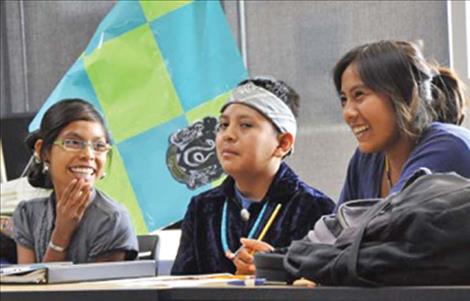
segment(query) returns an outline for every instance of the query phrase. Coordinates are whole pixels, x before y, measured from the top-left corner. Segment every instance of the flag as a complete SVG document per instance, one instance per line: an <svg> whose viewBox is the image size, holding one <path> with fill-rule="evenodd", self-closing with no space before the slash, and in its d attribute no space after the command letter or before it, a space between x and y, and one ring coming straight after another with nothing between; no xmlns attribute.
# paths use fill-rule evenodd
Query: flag
<svg viewBox="0 0 470 301"><path fill-rule="evenodd" d="M170 141L181 141L181 133L196 122L202 122L206 116L216 116L220 108L238 82L248 76L219 1L119 1L101 22L86 49L65 74L39 111L29 126L30 131L37 129L44 113L52 105L63 98L81 98L93 104L105 117L114 142L112 159L107 171L107 177L96 184L99 188L127 207L137 232L144 233L155 230L182 218L191 196L213 187L218 181L191 186L179 180L167 165L172 157L167 155L175 151L175 146L169 149Z"/></svg>

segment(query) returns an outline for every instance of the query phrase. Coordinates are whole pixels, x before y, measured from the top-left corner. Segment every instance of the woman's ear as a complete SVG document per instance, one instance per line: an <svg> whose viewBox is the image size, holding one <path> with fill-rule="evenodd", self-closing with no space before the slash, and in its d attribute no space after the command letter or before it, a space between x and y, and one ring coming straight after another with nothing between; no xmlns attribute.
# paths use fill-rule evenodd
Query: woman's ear
<svg viewBox="0 0 470 301"><path fill-rule="evenodd" d="M41 139L39 139L35 142L34 147L34 154L35 158L36 158L40 161L44 161L48 160L46 158L42 158L41 153L42 148L43 144L43 140Z"/></svg>
<svg viewBox="0 0 470 301"><path fill-rule="evenodd" d="M294 138L292 134L288 132L279 135L278 138L279 143L274 153L275 156L281 158L281 159L287 155L291 150L293 146L294 142Z"/></svg>
<svg viewBox="0 0 470 301"><path fill-rule="evenodd" d="M457 125L462 125L466 115L464 114L466 113L462 113L458 121Z"/></svg>

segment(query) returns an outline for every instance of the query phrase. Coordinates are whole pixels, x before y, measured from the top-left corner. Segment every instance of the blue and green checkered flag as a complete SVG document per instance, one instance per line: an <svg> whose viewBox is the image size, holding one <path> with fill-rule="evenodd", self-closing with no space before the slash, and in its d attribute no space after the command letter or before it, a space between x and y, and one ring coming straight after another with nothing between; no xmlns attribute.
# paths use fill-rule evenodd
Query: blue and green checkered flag
<svg viewBox="0 0 470 301"><path fill-rule="evenodd" d="M220 107L236 84L248 76L224 14L218 1L180 1L119 1L101 23L84 52L66 73L33 120L29 128L30 132L37 129L44 113L51 105L64 98L82 98L92 103L104 114L114 140L113 156L107 177L98 183L98 187L127 207L138 233L145 233L159 228L182 218L190 197L216 185L212 183L191 188L177 181L167 165L170 136L174 138L183 137L181 130L209 115L217 115Z"/></svg>

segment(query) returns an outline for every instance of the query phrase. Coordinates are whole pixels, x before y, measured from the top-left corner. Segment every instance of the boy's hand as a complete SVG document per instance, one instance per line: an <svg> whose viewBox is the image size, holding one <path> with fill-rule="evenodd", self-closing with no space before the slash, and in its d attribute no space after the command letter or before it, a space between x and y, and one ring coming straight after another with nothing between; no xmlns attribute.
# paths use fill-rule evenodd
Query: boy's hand
<svg viewBox="0 0 470 301"><path fill-rule="evenodd" d="M255 273L256 269L254 263L254 259L253 254L256 252L263 252L272 251L273 247L265 242L251 239L241 238L242 248L239 249L235 255L229 253L229 259L231 254L232 256L232 260L237 269L235 274L242 275L251 275Z"/></svg>
<svg viewBox="0 0 470 301"><path fill-rule="evenodd" d="M253 239L241 238L241 242L243 246L250 254L254 254L256 252L269 252L274 250L274 248L269 244L265 242L258 240Z"/></svg>
<svg viewBox="0 0 470 301"><path fill-rule="evenodd" d="M254 274L256 269L254 264L253 261L254 260L253 255L251 255L243 246L237 253L237 254L232 260L236 268L236 275L250 275Z"/></svg>

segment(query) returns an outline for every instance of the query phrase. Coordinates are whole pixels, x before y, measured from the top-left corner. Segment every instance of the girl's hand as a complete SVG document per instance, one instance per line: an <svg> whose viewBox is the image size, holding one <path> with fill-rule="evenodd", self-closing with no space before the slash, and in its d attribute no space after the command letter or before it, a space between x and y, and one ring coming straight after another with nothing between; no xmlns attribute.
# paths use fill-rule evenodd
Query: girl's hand
<svg viewBox="0 0 470 301"><path fill-rule="evenodd" d="M62 194L57 196L56 201L56 214L54 234L54 243L66 248L68 245L71 237L78 226L90 201L90 199L92 188L84 179L78 178L80 179L73 179L70 183L64 190Z"/></svg>
<svg viewBox="0 0 470 301"><path fill-rule="evenodd" d="M318 285L314 282L305 278L302 278L295 280L292 285L295 286L303 286L312 288L317 286Z"/></svg>

